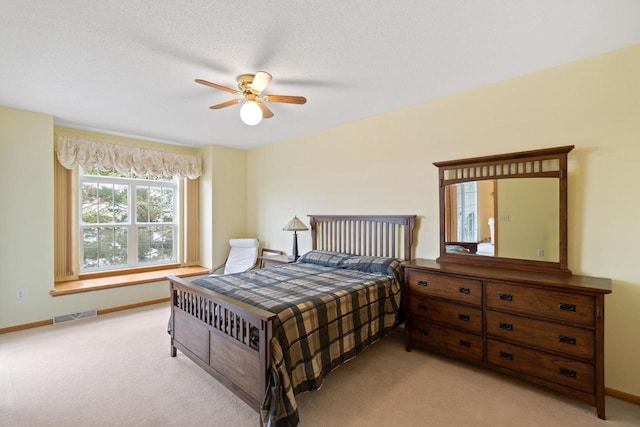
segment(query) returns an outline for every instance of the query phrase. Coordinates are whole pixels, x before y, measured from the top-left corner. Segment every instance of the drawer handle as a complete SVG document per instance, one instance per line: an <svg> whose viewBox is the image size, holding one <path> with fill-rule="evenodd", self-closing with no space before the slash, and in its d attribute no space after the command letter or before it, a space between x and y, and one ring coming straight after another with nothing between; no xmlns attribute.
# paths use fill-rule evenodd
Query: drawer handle
<svg viewBox="0 0 640 427"><path fill-rule="evenodd" d="M460 292L458 293L466 294L470 294L470 289L465 287L459 287L458 291Z"/></svg>
<svg viewBox="0 0 640 427"><path fill-rule="evenodd" d="M459 345L466 348L471 348L471 342L463 340L459 340Z"/></svg>
<svg viewBox="0 0 640 427"><path fill-rule="evenodd" d="M419 310L424 311L428 311L428 307L424 304L418 304L418 306L417 306Z"/></svg>
<svg viewBox="0 0 640 427"><path fill-rule="evenodd" d="M508 360L513 360L514 358L513 354L511 353L509 353L502 351L501 350L499 354L501 358Z"/></svg>
<svg viewBox="0 0 640 427"><path fill-rule="evenodd" d="M499 293L499 299L503 301L512 301L513 299L512 295L509 294Z"/></svg>
<svg viewBox="0 0 640 427"><path fill-rule="evenodd" d="M576 310L576 306L575 304L565 303L559 303L558 306L559 310L573 312L577 311Z"/></svg>
<svg viewBox="0 0 640 427"><path fill-rule="evenodd" d="M428 284L429 283L425 280L418 280L417 285L418 283L418 286L426 287Z"/></svg>
<svg viewBox="0 0 640 427"><path fill-rule="evenodd" d="M576 378L576 371L571 370L566 368L560 368L560 373L561 375L573 378Z"/></svg>
<svg viewBox="0 0 640 427"><path fill-rule="evenodd" d="M419 328L418 331L421 335L423 335L427 336L429 331L427 330L429 329Z"/></svg>
<svg viewBox="0 0 640 427"><path fill-rule="evenodd" d="M459 315L458 313L458 319L464 321L468 321L470 320L470 316L469 315L460 313Z"/></svg>
<svg viewBox="0 0 640 427"><path fill-rule="evenodd" d="M505 330L512 331L513 329L513 325L509 323L501 322L499 322L499 328Z"/></svg>
<svg viewBox="0 0 640 427"><path fill-rule="evenodd" d="M571 337L562 335L559 336L559 341L562 343L570 344L575 346L577 341L575 337Z"/></svg>

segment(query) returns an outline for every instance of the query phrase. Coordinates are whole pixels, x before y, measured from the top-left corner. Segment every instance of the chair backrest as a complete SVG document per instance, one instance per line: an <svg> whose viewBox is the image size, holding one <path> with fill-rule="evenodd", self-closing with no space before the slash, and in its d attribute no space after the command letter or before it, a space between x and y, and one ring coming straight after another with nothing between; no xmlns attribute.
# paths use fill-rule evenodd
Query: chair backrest
<svg viewBox="0 0 640 427"><path fill-rule="evenodd" d="M225 265L224 274L236 273L246 271L252 268L256 265L258 256L259 244L258 239L230 239L229 243L231 248Z"/></svg>

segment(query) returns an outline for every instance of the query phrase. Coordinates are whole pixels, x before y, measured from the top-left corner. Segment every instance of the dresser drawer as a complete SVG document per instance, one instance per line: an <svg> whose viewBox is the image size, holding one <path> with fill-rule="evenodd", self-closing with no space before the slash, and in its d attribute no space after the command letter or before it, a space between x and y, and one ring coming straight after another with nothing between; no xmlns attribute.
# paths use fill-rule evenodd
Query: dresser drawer
<svg viewBox="0 0 640 427"><path fill-rule="evenodd" d="M478 307L472 307L440 300L430 298L415 294L410 296L409 310L411 318L418 317L427 320L444 323L478 333L482 333L482 309Z"/></svg>
<svg viewBox="0 0 640 427"><path fill-rule="evenodd" d="M594 373L594 366L588 363L576 361L563 357L540 351L533 350L495 340L489 339L487 343L487 361L493 364L549 381L589 393L594 393L595 388Z"/></svg>
<svg viewBox="0 0 640 427"><path fill-rule="evenodd" d="M410 292L423 295L440 297L461 302L478 305L482 305L482 285L481 281L426 273L415 270L409 270L408 280Z"/></svg>
<svg viewBox="0 0 640 427"><path fill-rule="evenodd" d="M595 321L595 305L594 298L590 296L550 290L492 282L487 282L485 290L485 298L487 307L514 311L538 316L542 316L552 319L592 326Z"/></svg>
<svg viewBox="0 0 640 427"><path fill-rule="evenodd" d="M486 324L487 334L523 343L527 345L565 354L571 356L589 360L594 360L594 332L590 330L543 321L530 319L509 314L487 310L486 315Z"/></svg>
<svg viewBox="0 0 640 427"><path fill-rule="evenodd" d="M414 318L411 324L411 334L412 338L416 344L422 344L437 351L448 355L474 359L482 361L483 357L483 338L479 336L427 322L420 319Z"/></svg>

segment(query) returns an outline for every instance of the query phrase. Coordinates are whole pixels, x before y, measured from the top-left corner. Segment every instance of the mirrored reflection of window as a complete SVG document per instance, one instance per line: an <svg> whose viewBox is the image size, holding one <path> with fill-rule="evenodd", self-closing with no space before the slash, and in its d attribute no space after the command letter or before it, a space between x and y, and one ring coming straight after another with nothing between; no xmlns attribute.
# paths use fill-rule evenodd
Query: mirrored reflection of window
<svg viewBox="0 0 640 427"><path fill-rule="evenodd" d="M467 182L459 184L457 194L457 209L458 227L457 240L461 242L478 242L478 182Z"/></svg>

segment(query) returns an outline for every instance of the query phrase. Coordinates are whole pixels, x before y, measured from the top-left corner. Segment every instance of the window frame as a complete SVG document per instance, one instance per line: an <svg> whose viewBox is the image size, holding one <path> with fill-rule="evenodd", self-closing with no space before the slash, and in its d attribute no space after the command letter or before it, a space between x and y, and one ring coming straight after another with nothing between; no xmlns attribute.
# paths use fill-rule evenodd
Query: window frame
<svg viewBox="0 0 640 427"><path fill-rule="evenodd" d="M166 180L145 179L136 177L117 177L100 174L94 175L84 175L82 167L78 167L78 182L75 200L78 212L77 226L78 238L77 242L78 252L78 269L79 275L89 275L97 273L107 273L112 272L116 273L132 269L168 266L178 264L181 251L180 245L183 227L180 214L183 209L180 180L174 176L170 181ZM83 187L84 183L103 183L127 186L127 209L128 217L126 222L83 223ZM84 268L84 228L106 228L108 227L122 227L127 229L127 263L120 265L112 265ZM144 187L155 187L173 190L173 222L164 221L152 222L138 222L137 215L137 190ZM138 253L139 245L139 227L154 225L172 227L172 250L171 259L152 262L140 262Z"/></svg>

